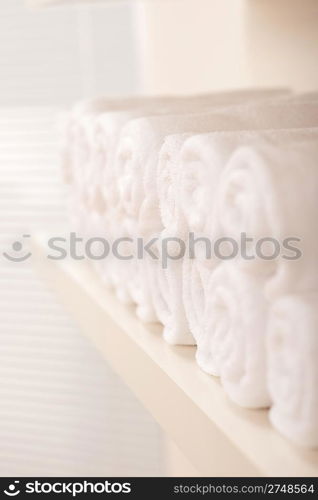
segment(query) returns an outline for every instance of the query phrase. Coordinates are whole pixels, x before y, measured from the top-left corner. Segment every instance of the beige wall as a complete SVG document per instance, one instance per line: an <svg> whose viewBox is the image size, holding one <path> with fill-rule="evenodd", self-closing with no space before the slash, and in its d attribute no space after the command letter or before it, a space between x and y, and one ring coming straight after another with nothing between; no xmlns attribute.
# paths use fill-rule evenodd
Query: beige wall
<svg viewBox="0 0 318 500"><path fill-rule="evenodd" d="M163 0L140 2L137 7L138 29L143 71L143 84L145 92L193 92L227 88L272 85L288 85L298 90L310 90L318 88L318 72L317 68L318 54L318 2L314 0Z"/></svg>
<svg viewBox="0 0 318 500"><path fill-rule="evenodd" d="M318 0L246 0L245 20L246 46L246 54L249 65L250 78L252 83L257 85L268 84L288 84L297 90L318 90Z"/></svg>

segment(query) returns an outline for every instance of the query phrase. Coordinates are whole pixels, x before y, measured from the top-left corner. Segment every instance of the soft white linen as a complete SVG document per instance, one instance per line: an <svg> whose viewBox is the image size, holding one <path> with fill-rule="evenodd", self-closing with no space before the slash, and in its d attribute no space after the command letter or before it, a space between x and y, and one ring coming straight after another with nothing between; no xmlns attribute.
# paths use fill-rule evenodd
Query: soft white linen
<svg viewBox="0 0 318 500"><path fill-rule="evenodd" d="M126 123L141 116L145 117L149 115L168 115L173 112L183 113L187 110L197 111L212 107L221 102L244 102L247 98L272 99L287 92L279 90L270 91L266 90L244 91L188 96L178 98L169 96L160 97L138 97L128 98L118 102L104 99L84 103L76 108L72 114L77 117L75 131L73 158L73 177L76 185L76 189L89 211L104 214L116 207L117 212L122 213L124 208L119 202L130 188L130 176L123 176L117 184L118 170L114 168L118 138L122 129ZM145 225L149 220L154 231L154 217L149 217L148 207L153 206L152 201L148 199L142 213L147 213L146 219L141 213L141 225L139 230L144 235ZM154 312L146 312L147 304L137 313L144 317L153 318ZM126 279L118 295L128 298L129 293L124 291ZM110 258L104 262L105 267L110 266ZM106 269L102 271L105 278L109 273ZM139 263L131 263L131 267L137 268ZM108 231L108 239L114 236ZM124 210L128 218L132 215ZM124 267L128 269L128 265L126 262ZM117 273L122 274L121 268ZM113 266L118 267L114 261ZM111 222L107 226L113 226ZM141 296L147 296L146 292ZM123 225L127 224L123 220Z"/></svg>
<svg viewBox="0 0 318 500"><path fill-rule="evenodd" d="M207 288L208 292L206 296L205 307L201 317L202 327L197 338L197 349L196 358L199 365L205 372L221 377L221 381L227 393L231 399L241 406L255 408L269 406L270 398L267 386L266 371L265 338L267 319L267 307L263 291L264 280L256 275L245 273L237 269L234 262L226 262L218 266L210 276Z"/></svg>
<svg viewBox="0 0 318 500"><path fill-rule="evenodd" d="M310 447L318 447L318 365L317 361L318 355L318 338L317 334L318 326L318 292L314 293L287 295L282 297L273 304L270 313L267 341L268 361L268 379L269 389L272 401L272 407L270 411L270 419L274 427L291 440L299 444Z"/></svg>
<svg viewBox="0 0 318 500"><path fill-rule="evenodd" d="M137 305L137 315L145 322L159 321L164 325L163 336L169 344L197 344L196 360L202 370L221 379L222 384L230 399L244 407L255 408L272 406L270 416L273 425L284 435L300 444L311 447L318 446L317 352L318 240L315 229L318 199L318 105L316 94L276 97L279 93L244 91L220 94L184 97L134 98L121 101L102 99L83 102L62 118L64 141L61 146L65 178L70 187L69 205L72 229L85 238L95 238L94 253L103 252L103 244L97 238L105 238L111 247L117 240L117 258L110 253L105 259L94 258L92 264L107 286L112 286L121 302ZM283 252L274 259L243 257L240 248L237 257L227 260L215 254L215 241L219 238L234 238L241 246L243 233L252 238L244 253L250 256L258 247L255 243L261 238L273 238L262 245L262 252L272 253L275 238ZM141 254L136 238L143 237L142 246L154 238L151 250L156 258ZM223 241L222 254L231 253L233 242ZM296 255L292 246L300 249L303 258L282 258ZM163 255L163 245L174 238L167 246L168 256ZM180 245L183 241L185 256L180 257ZM286 238L299 238L292 241L286 247ZM194 238L196 242L191 246L188 239Z"/></svg>
<svg viewBox="0 0 318 500"><path fill-rule="evenodd" d="M318 129L314 129L271 131L265 132L258 136L252 136L235 152L222 173L217 198L217 217L222 235L230 236L240 242L242 232L254 240L248 245L247 256L256 258L241 259L240 264L248 269L267 274L275 273L267 288L268 298L273 298L275 294L282 293L297 285L298 289L314 289L317 285L317 272L314 264L318 248L318 239L314 230L317 207L318 189L318 167L317 163L318 147ZM272 259L276 243L263 244L257 253L256 248L257 242L262 238L275 238L283 251L283 255L290 258ZM303 253L303 259L290 259L296 255L294 251L284 249L285 238L297 238L301 240L289 243ZM268 260L260 258L263 253Z"/></svg>
<svg viewBox="0 0 318 500"><path fill-rule="evenodd" d="M317 251L317 240L310 235L315 211L315 200L318 193L314 186L317 152L316 141L317 132L313 129L282 131L250 131L234 133L213 134L190 139L185 143L180 157L179 208L174 211L181 213L176 220L182 221L181 226L199 237L205 236L213 241L219 238L234 238L241 250L248 256L255 255L255 244L258 239L266 237L275 238L282 242L289 237L301 237L304 245L306 240L306 263L313 262ZM313 265L309 275L303 273L302 260L280 260L280 273L267 288L269 293L273 294L275 289L278 291L284 280L287 288L291 279L298 280L299 284L305 280L308 286L308 281L317 282ZM183 291L185 311L192 332L198 328L195 324L195 311L192 306L193 291L185 289L195 287L195 280L191 280L191 267L198 266L198 258L184 263ZM259 272L269 275L276 268L277 260L261 260L257 257L252 260L239 259L239 265L249 268L258 267ZM261 244L261 250L265 256L271 256L276 247L270 242ZM224 243L220 248L222 255L232 254L233 244ZM285 176L292 165L298 166L298 177L289 175L284 184ZM254 238L253 244L247 242L245 251L241 242L242 233ZM308 208L305 215L301 215L305 209L295 211L304 195ZM280 218L287 217L288 210L293 226L282 221L280 231L276 227ZM308 174L305 182L301 182L302 170L302 162L308 164ZM240 146L240 152L236 152L228 165L223 169L232 152ZM167 271L169 280L175 269L173 261ZM304 190L312 191L312 197L298 190L301 184ZM257 155L258 146L264 154L264 163ZM265 213L272 219L265 227ZM275 180L280 168L281 182ZM200 273L209 271L205 266L201 266ZM281 211L289 199L289 207L285 206L285 216ZM288 184L289 197L279 189L286 190ZM289 251L285 251L286 256L294 255ZM216 154L219 150L220 157L218 162ZM204 300L205 295L203 292L200 299ZM276 195L276 206L273 199ZM299 247L299 242L293 244Z"/></svg>
<svg viewBox="0 0 318 500"><path fill-rule="evenodd" d="M132 121L123 129L119 143L115 165L117 182L119 183L120 205L127 216L137 218L139 225L138 235L144 238L151 238L158 235L163 228L160 217L158 197L156 187L157 166L160 149L166 136L178 132L203 132L207 130L222 130L229 126L229 112L223 113L217 110L213 112L181 115L172 115L143 118ZM152 313L148 315L156 318L151 291L148 284L155 277L149 277L146 270L153 269L153 273L157 273L155 262L148 266L142 266L140 270L141 287L144 291L141 296L147 298L147 304L139 304L143 307L147 307ZM243 127L240 117L236 115L232 122L234 128L239 129Z"/></svg>

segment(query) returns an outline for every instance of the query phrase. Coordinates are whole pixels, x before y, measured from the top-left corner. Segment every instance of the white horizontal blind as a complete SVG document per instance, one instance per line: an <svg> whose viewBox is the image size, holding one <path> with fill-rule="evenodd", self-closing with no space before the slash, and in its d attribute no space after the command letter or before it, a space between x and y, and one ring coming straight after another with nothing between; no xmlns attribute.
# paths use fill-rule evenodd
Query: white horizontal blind
<svg viewBox="0 0 318 500"><path fill-rule="evenodd" d="M68 105L80 98L107 93L115 95L135 93L137 86L137 61L132 22L133 12L130 3L94 3L90 5L72 5L46 9L27 8L24 0L1 0L0 21L0 106L41 105Z"/></svg>

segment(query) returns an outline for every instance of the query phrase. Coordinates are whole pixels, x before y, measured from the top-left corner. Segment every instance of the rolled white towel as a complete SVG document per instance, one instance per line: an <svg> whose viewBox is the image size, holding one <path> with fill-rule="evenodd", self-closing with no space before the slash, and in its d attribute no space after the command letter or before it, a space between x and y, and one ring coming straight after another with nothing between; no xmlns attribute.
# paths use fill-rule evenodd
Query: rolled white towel
<svg viewBox="0 0 318 500"><path fill-rule="evenodd" d="M179 287L176 291L182 298L183 312L187 326L186 334L190 336L192 345L196 344L198 339L202 333L203 325L203 315L205 307L207 288L213 267L213 265L215 269L216 263L210 261L209 264L186 257L182 263L181 272L180 266L176 266L173 261L167 269L167 290L171 293L170 283L173 283L177 276L181 278L178 283ZM176 343L182 343L184 332L180 331ZM172 319L175 316L175 310L169 305L169 310ZM169 320L173 323L173 319Z"/></svg>
<svg viewBox="0 0 318 500"><path fill-rule="evenodd" d="M220 94L215 93L209 94L186 96L140 96L114 97L101 97L80 101L68 112L60 119L59 130L60 128L62 165L63 177L68 184L72 179L72 151L77 147L76 143L78 136L78 121L84 116L97 117L99 114L107 112L112 113L126 113L133 110L141 109L146 107L150 108L156 103L160 105L163 113L168 112L172 105L178 109L181 110L194 103L198 106L204 107L209 102L212 104L217 101L222 102L243 102L246 98L265 99L270 99L289 95L288 89L247 89L247 90L227 92ZM84 140L85 138L85 129L84 132Z"/></svg>
<svg viewBox="0 0 318 500"><path fill-rule="evenodd" d="M198 192L200 181L199 176L205 175L202 167L198 173L197 168L204 159L204 154L200 150L208 150L210 139L213 147L214 133L193 140L193 142L187 141L188 152L184 155L189 157L186 169L183 165L184 158L179 155L184 142L194 133L184 133L167 138L162 148L158 164L157 181L157 188L159 199L161 220L165 228L174 227L181 216L180 212L189 213L189 205L196 201L204 206L203 200ZM274 139L277 132L271 133L270 130L309 128L316 127L318 119L318 101L308 98L303 101L299 98L293 98L281 99L275 102L246 104L223 109L218 111L214 124L207 119L207 128L211 128L210 132L221 131L237 131L234 137L230 137L230 132L224 134L224 140L232 141L237 146L245 144L249 137L253 138L253 131L268 130L268 135ZM180 190L179 185L181 181L180 172L185 176L184 189L181 189L181 200L178 199ZM201 213L196 213L192 215L202 221ZM222 123L221 114L227 117ZM206 156L211 154L212 146ZM180 221L179 225L184 226L184 222ZM283 135L289 135L286 130ZM151 175L148 175L150 185ZM294 136L293 131L290 136Z"/></svg>
<svg viewBox="0 0 318 500"><path fill-rule="evenodd" d="M210 227L210 222L214 220L213 211L213 201L218 184L220 173L239 139L238 134L216 133L191 137L185 142L177 161L173 156L167 156L166 149L169 145L169 140L165 143L161 153L161 167L170 171L173 176L171 190L174 196L167 197L168 190L164 187L160 193L161 212L166 225L163 236L173 235L182 238L188 247L189 233L193 233L195 239L205 236L212 240L214 228ZM201 326L202 312L204 308L204 296L205 290L211 270L215 264L205 260L206 250L205 244L198 241L189 251L193 252L192 258L185 258L183 263L178 260L171 260L165 272L166 276L166 288L163 292L167 298L166 302L170 317L170 325L180 324L179 328L174 327L171 331L171 337L177 343L190 343L189 327L192 334L192 343L195 343L195 337ZM170 326L165 329L165 338L169 339ZM181 141L182 137L174 139L176 144ZM159 172L159 182L163 180ZM173 222L172 213L176 214Z"/></svg>
<svg viewBox="0 0 318 500"><path fill-rule="evenodd" d="M75 187L88 210L101 214L117 205L118 199L115 178L116 172L113 167L118 137L122 128L128 121L141 116L156 115L165 115L171 112L180 112L186 109L202 109L213 106L221 101L243 101L249 97L270 98L277 95L281 91L264 91L245 91L220 94L209 94L201 96L177 97L157 97L133 98L115 101L101 100L85 103L72 113L77 117L75 130L74 151L74 167ZM145 220L150 220L147 205L143 210L148 212ZM111 260L105 262L105 271L104 276L106 276L106 266ZM119 185L125 190L125 181ZM152 218L152 231L154 229ZM118 210L122 210L119 205ZM151 201L148 205L152 205Z"/></svg>
<svg viewBox="0 0 318 500"><path fill-rule="evenodd" d="M111 109L115 108L115 104L109 109L93 116L90 112L90 118L94 120L94 132L95 136L92 148L91 160L88 168L89 176L86 180L89 190L89 203L91 207L98 205L100 199L102 204L116 205L118 201L115 180L114 164L118 138L121 130L126 123L134 119L151 115L164 115L174 110L179 110L183 108L185 104L193 106L197 101L197 106L201 108L214 97L208 95L204 98L201 96L194 96L188 99L180 97L176 98L167 96L142 97L120 100L118 102L118 109Z"/></svg>
<svg viewBox="0 0 318 500"><path fill-rule="evenodd" d="M58 125L60 142L60 152L62 173L64 181L69 185L73 180L74 167L73 162L74 161L73 154L75 148L76 150L76 141L78 137L78 120L83 116L87 114L90 115L98 114L109 107L111 103L110 99L102 98L81 101L74 106L70 111L61 114Z"/></svg>
<svg viewBox="0 0 318 500"><path fill-rule="evenodd" d="M250 257L257 256L253 259L240 259L240 264L250 270L272 275L266 287L266 292L269 299L274 299L276 295L294 290L315 290L318 283L318 277L315 261L318 250L318 238L313 230L316 224L315 217L317 210L318 188L318 130L314 129L265 132L254 137L250 136L243 147L237 150L222 173L217 201L218 217L222 235L229 236L240 241L242 232L253 239L245 253ZM258 252L255 244L263 238L272 238L276 240L258 246ZM297 250L291 250L286 247L291 245L302 252L302 258L297 258ZM297 238L301 241L287 242L287 238ZM269 259L280 249L280 253L275 259ZM263 253L267 259L261 258Z"/></svg>
<svg viewBox="0 0 318 500"><path fill-rule="evenodd" d="M166 229L165 235L178 236L185 236L187 229L179 202L178 204L181 175L180 160L180 152L186 140L193 136L189 133L171 135L166 138L160 150L157 169L157 186L156 186L159 203L160 217L162 226Z"/></svg>
<svg viewBox="0 0 318 500"><path fill-rule="evenodd" d="M83 199L84 204L87 204L88 198L88 187L91 159L95 143L95 123L96 118L90 114L81 116L77 119L76 126L73 127L73 133L74 137L71 150L71 163L72 167L71 178L73 187Z"/></svg>
<svg viewBox="0 0 318 500"><path fill-rule="evenodd" d="M146 106L151 107L155 101L163 106L165 103L174 102L174 98L170 97L161 97L134 96L130 97L114 98L103 97L81 101L75 105L71 111L66 115L64 120L63 135L65 139L62 144L62 158L64 158L63 165L65 173L64 176L68 182L76 182L80 185L89 183L90 179L94 178L94 172L96 164L100 158L98 158L101 147L108 150L113 146L120 128L123 124L133 117L138 116L137 110L141 110ZM107 119L99 121L99 117L107 115Z"/></svg>
<svg viewBox="0 0 318 500"><path fill-rule="evenodd" d="M77 192L75 190L71 190L66 200L66 208L70 231L75 232L81 237L85 237L87 231L88 219L89 215L87 211L87 207L83 203Z"/></svg>
<svg viewBox="0 0 318 500"><path fill-rule="evenodd" d="M214 94L199 98L187 99L183 102L177 101L164 116L155 116L133 120L124 127L120 135L115 164L117 178L120 185L121 200L128 214L138 216L140 207L145 197L154 195L156 198L156 185L155 180L159 151L166 137L173 134L188 133L192 134L218 130L245 129L250 122L256 122L259 128L277 128L271 124L279 119L286 124L291 120L297 121L307 113L306 121L311 125L313 113L318 110L318 103L315 109L314 103L295 103L291 106L285 100L280 104L280 98L273 99L273 94L268 102L254 103L258 96L261 101L268 93L247 90L239 92ZM285 118L286 105L290 111ZM251 104L245 104L250 100Z"/></svg>
<svg viewBox="0 0 318 500"><path fill-rule="evenodd" d="M73 220L77 220L76 210L80 213L83 220L81 232L86 234L85 226L90 232L91 228L96 228L96 221L105 222L105 229L108 240L113 241L115 234L120 237L114 230L114 221L122 226L126 223L120 218L122 214L114 210L117 204L113 164L118 136L123 125L128 121L139 116L151 113L164 113L175 103L176 99L168 97L136 97L120 99L99 99L83 102L76 106L69 117L70 124L65 133L71 155L67 155L68 151L64 151L65 162L71 156L72 174L68 178L72 182L71 191L76 191L76 197L86 209L87 213L77 209L76 204L71 204L75 211L72 216ZM115 259L110 255L104 263L96 262L94 267L98 269L102 268L103 281L109 285L117 283L116 271L122 275ZM119 289L118 293L121 298L128 295ZM124 301L129 301L127 296Z"/></svg>
<svg viewBox="0 0 318 500"><path fill-rule="evenodd" d="M148 231L156 231L155 235L163 229L160 217L158 199L156 189L156 175L159 152L166 136L174 132L183 130L197 132L212 129L222 129L227 127L229 122L229 115L215 112L192 115L173 115L145 118L134 120L124 127L119 144L116 160L116 174L119 178L119 186L121 205L128 216L136 218L139 223L139 235L145 238L152 236ZM147 298L147 307L153 311L148 317L156 317L148 284L150 278L146 275L140 278L145 289L142 296ZM236 129L243 127L239 118L235 116ZM139 304L144 309L146 304Z"/></svg>
<svg viewBox="0 0 318 500"><path fill-rule="evenodd" d="M270 399L267 387L265 340L267 317L267 305L264 297L263 280L257 276L240 271L233 263L227 262L218 266L210 277L204 312L202 316L202 329L197 341L197 349L196 358L199 365L206 372L220 377L225 390L231 399L241 406L254 408L270 406Z"/></svg>
<svg viewBox="0 0 318 500"><path fill-rule="evenodd" d="M81 141L84 140L83 149L86 160L91 151L87 151L87 146L90 150L91 144L91 130L93 118L105 111L125 104L114 99L101 97L99 98L84 100L77 103L65 118L64 129L62 133L65 139L62 153L66 160L63 164L66 168L65 177L68 183L73 181L73 175L77 173L76 170L74 154L78 155L78 148L81 148ZM85 118L89 118L88 125ZM88 132L89 138L85 137Z"/></svg>
<svg viewBox="0 0 318 500"><path fill-rule="evenodd" d="M134 218L138 221L139 227L138 236L146 238L153 236L162 229L159 212L155 182L156 176L156 169L159 151L166 135L175 128L182 127L183 115L166 115L132 120L122 130L117 151L115 165L115 176L117 183L120 202L118 209L123 211L127 217ZM139 295L142 301L138 304L137 313L142 320L156 321L157 317L154 309L149 282L154 277L148 277L148 270L151 266L136 266L140 271L139 278L143 292ZM143 178L147 171L152 171L153 177L153 187L145 194ZM189 115L185 115L186 119L190 124Z"/></svg>
<svg viewBox="0 0 318 500"><path fill-rule="evenodd" d="M65 179L72 184L71 190L76 190L78 199L92 212L96 212L100 215L106 211L106 201L111 206L115 205L117 192L114 177L113 161L118 136L123 125L133 118L144 115L154 114L165 115L171 112L183 112L188 109L203 109L208 106L213 106L221 102L240 102L249 98L270 99L287 93L283 90L249 90L237 92L229 92L221 94L213 94L178 97L170 96L113 98L100 98L81 102L75 106L65 121L64 132L65 140L62 146L62 151Z"/></svg>
<svg viewBox="0 0 318 500"><path fill-rule="evenodd" d="M70 184L72 179L71 180L71 175L72 169L71 160L70 145L72 141L71 112L69 111L65 111L58 114L56 126L59 143L58 147L59 151L60 162L61 168L61 173L62 179L65 184Z"/></svg>
<svg viewBox="0 0 318 500"><path fill-rule="evenodd" d="M211 203L213 199L213 183L207 180L209 176L209 170L206 165L213 166L213 162L209 156L213 158L214 145L213 137L222 137L221 133L196 139L187 139L187 133L168 138L162 148L158 168L157 181L159 197L161 221L165 229L164 234L180 236L188 231L202 232L203 227L206 223L207 216L211 219ZM317 121L318 108L316 101L300 102L282 99L281 102L238 106L219 111L215 121L215 129L232 130L247 129L279 128L287 125L291 128L301 126L308 127ZM228 133L224 133L224 143L228 142L227 156L241 143L245 143L249 136L253 137L253 132ZM167 272L169 281L169 274L173 276L175 263L171 263ZM179 154L185 139L187 143L182 148L189 151L184 156ZM144 190L150 192L150 174ZM222 124L222 113L228 117ZM211 227L208 232L208 237L212 236ZM172 304L170 296L166 304ZM208 151L204 159L204 148ZM209 130L213 130L212 123ZM166 290L168 295L169 286Z"/></svg>
<svg viewBox="0 0 318 500"><path fill-rule="evenodd" d="M317 334L318 324L318 297L317 293L308 294L290 295L283 296L271 307L267 338L268 366L268 381L270 394L272 401L272 407L270 411L270 419L275 428L285 436L299 444L309 447L318 447L318 366L317 362L318 352L318 338Z"/></svg>

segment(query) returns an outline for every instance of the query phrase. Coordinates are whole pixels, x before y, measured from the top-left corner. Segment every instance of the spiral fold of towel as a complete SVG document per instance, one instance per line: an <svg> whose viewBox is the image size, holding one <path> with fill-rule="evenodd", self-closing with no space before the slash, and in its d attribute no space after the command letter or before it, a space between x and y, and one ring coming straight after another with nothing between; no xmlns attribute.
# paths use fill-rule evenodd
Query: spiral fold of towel
<svg viewBox="0 0 318 500"><path fill-rule="evenodd" d="M249 408L270 408L270 420L275 428L291 440L308 447L318 447L318 371L316 364L318 349L317 315L318 293L318 242L316 217L318 206L318 93L295 95L284 89L249 89L193 96L132 97L112 99L102 98L79 103L60 119L62 173L69 192L69 216L71 228L85 240L91 238L99 255L103 254L103 240L108 243L105 258L92 259L92 265L106 286L112 288L121 302L134 305L142 322L162 322L164 340L171 344L194 345L198 367L212 377L218 377L229 398L238 405Z"/></svg>

